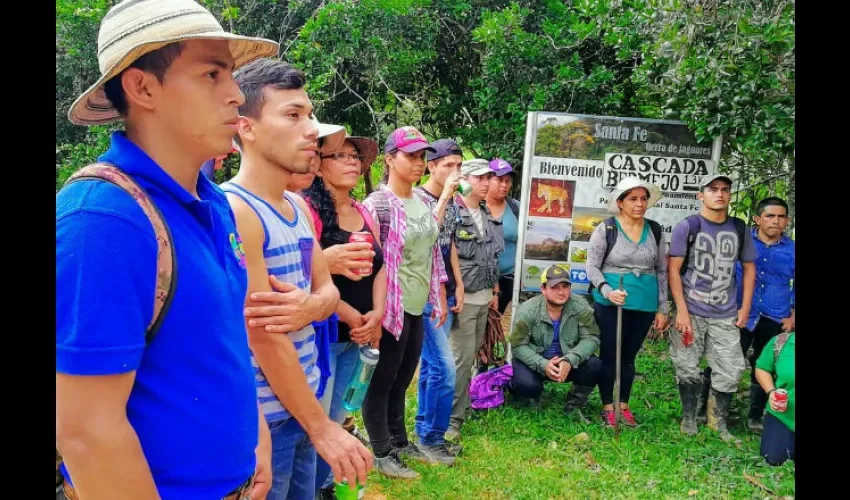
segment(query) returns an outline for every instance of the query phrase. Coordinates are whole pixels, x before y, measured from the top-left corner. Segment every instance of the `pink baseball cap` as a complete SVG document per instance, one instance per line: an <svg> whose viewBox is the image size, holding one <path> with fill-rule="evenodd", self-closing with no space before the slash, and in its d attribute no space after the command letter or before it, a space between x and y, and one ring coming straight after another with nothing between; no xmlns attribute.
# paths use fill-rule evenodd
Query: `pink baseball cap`
<svg viewBox="0 0 850 500"><path fill-rule="evenodd" d="M399 150L409 153L425 150L432 152L436 152L435 148L430 145L421 132L412 126L405 126L397 129L390 134L387 139L384 148L386 153L390 153Z"/></svg>

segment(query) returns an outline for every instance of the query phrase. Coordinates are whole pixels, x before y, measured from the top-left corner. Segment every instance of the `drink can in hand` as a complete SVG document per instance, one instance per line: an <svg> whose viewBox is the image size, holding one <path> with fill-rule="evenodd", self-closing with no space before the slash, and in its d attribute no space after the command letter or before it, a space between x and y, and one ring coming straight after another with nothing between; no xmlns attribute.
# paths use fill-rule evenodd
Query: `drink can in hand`
<svg viewBox="0 0 850 500"><path fill-rule="evenodd" d="M352 232L349 241L350 243L365 242L371 245L373 244L373 236L371 232L365 231L360 232ZM364 267L356 268L352 270L353 273L360 276L369 276L372 272L372 268L371 261L367 260L364 260Z"/></svg>
<svg viewBox="0 0 850 500"><path fill-rule="evenodd" d="M774 396L776 411L781 412L785 412L787 409L787 402L788 398L787 391L783 389L776 389L774 392Z"/></svg>

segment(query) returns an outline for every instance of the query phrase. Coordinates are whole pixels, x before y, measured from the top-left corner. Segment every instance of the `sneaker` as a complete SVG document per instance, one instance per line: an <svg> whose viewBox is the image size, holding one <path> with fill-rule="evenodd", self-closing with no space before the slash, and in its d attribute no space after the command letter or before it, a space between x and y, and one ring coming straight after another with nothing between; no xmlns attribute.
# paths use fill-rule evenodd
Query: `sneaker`
<svg viewBox="0 0 850 500"><path fill-rule="evenodd" d="M622 408L620 418L625 425L629 427L637 427L637 423L634 417L629 408Z"/></svg>
<svg viewBox="0 0 850 500"><path fill-rule="evenodd" d="M397 448L392 448L399 456L403 456L406 458L412 459L429 464L436 464L441 463L427 454L415 444L410 441L405 447Z"/></svg>
<svg viewBox="0 0 850 500"><path fill-rule="evenodd" d="M400 459L395 450L393 450L385 457L374 457L374 469L386 476L391 478L410 479L414 479L420 477L419 473L407 466L401 458Z"/></svg>
<svg viewBox="0 0 850 500"><path fill-rule="evenodd" d="M616 420L615 415L613 410L602 410L601 416L602 422L604 426L613 428L616 424Z"/></svg>
<svg viewBox="0 0 850 500"><path fill-rule="evenodd" d="M425 445L420 440L416 445L421 452L437 463L448 466L453 466L455 463L455 456L449 450L446 443L430 446L432 445Z"/></svg>

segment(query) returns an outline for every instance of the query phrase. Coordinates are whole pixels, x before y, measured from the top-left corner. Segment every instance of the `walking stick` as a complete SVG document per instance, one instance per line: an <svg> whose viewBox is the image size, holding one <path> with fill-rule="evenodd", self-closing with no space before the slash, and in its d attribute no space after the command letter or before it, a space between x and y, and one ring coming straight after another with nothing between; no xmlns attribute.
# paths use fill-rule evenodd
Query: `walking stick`
<svg viewBox="0 0 850 500"><path fill-rule="evenodd" d="M622 335L622 306L618 304L617 309L616 349L615 379L614 384L614 402L615 422L614 426L615 434L615 440L619 443L620 426L619 428L620 405L621 379L621 357ZM619 291L623 291L623 274L619 279Z"/></svg>

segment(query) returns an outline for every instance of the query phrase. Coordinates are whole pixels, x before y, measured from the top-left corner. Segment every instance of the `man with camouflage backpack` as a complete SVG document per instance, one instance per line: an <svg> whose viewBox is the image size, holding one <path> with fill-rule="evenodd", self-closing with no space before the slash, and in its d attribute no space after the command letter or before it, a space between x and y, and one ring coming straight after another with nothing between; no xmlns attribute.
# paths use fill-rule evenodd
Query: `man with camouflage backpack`
<svg viewBox="0 0 850 500"><path fill-rule="evenodd" d="M64 496L71 499L225 499L265 497L270 483L268 430L258 408L243 312L246 289L245 257L230 208L222 191L199 172L204 161L229 152L243 96L230 72L256 58L276 55L279 44L268 40L238 36L225 32L212 14L193 0L126 0L112 7L103 19L98 38L98 54L102 77L72 105L68 118L77 125L94 125L123 120L124 131L113 133L109 150L99 158L101 164L82 169L56 196L56 453L63 455Z"/></svg>

